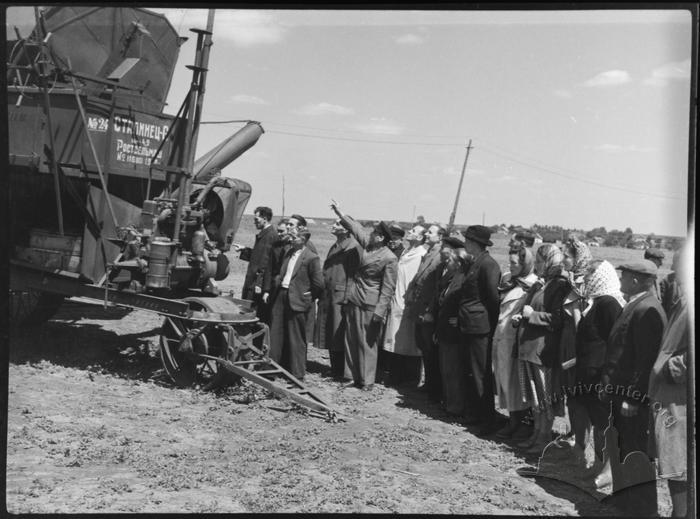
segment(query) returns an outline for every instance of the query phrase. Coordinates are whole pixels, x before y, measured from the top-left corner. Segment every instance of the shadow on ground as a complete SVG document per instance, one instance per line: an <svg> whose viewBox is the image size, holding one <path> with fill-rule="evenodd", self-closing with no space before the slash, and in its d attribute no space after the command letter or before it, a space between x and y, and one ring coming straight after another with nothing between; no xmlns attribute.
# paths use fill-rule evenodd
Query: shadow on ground
<svg viewBox="0 0 700 519"><path fill-rule="evenodd" d="M129 334L118 334L97 324L76 322L76 321L50 321L37 327L11 330L9 341L9 362L19 364L25 363L32 364L47 361L60 366L111 374L123 378L143 380L150 380L161 367L154 336L158 334L159 327ZM97 310L88 308L88 312ZM104 315L100 315L99 319L104 319Z"/></svg>

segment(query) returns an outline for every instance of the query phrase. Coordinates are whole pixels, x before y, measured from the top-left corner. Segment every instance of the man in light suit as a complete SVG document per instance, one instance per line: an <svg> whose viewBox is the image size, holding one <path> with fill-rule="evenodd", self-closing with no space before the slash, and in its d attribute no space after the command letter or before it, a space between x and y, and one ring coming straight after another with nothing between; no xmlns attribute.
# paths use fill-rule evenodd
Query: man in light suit
<svg viewBox="0 0 700 519"><path fill-rule="evenodd" d="M628 301L614 324L607 341L606 358L602 373L602 387L610 389L600 392L601 400L610 405L614 427L618 431L620 460L624 460L627 455L636 451L648 453L648 433L650 412L648 394L648 384L652 368L659 351L667 318L656 296L654 287L657 271L656 265L648 259L620 265L620 288ZM614 498L636 515L655 515L657 511L656 483L653 481L624 489L616 493Z"/></svg>
<svg viewBox="0 0 700 519"><path fill-rule="evenodd" d="M329 350L331 374L336 380L351 378L350 370L345 367L344 352L344 328L342 324L342 308L345 298L348 280L353 278L359 265L362 248L337 219L331 226L331 233L336 237L336 241L331 247L323 264L323 271L325 286L324 295L319 299L317 318L314 336L314 343L316 347Z"/></svg>
<svg viewBox="0 0 700 519"><path fill-rule="evenodd" d="M395 290L398 260L386 245L392 238L388 225L381 220L370 233L353 219L340 211L337 202L332 201L331 207L338 217L341 223L355 238L364 249L357 272L348 285L343 309L345 326L345 360L352 374L354 386L371 391L376 378L379 343L387 316L390 302Z"/></svg>
<svg viewBox="0 0 700 519"><path fill-rule="evenodd" d="M424 375L424 382L423 389L431 400L440 402L441 396L441 379L437 346L432 339L435 329L435 324L425 320L425 314L429 311L435 295L441 271L438 267L441 265L441 243L446 234L446 229L438 224L431 224L425 234L425 244L428 252L421 258L421 263L415 276L409 285L405 295L405 305L404 314L415 323L415 331L417 346L422 352Z"/></svg>
<svg viewBox="0 0 700 519"><path fill-rule="evenodd" d="M322 294L324 284L318 255L305 246L311 234L303 229L297 229L292 232L291 246L284 256L279 274L272 279L269 295L272 302L272 311L270 333L270 357L277 362L299 380L303 380L305 373L307 348L306 325L306 316L314 300Z"/></svg>

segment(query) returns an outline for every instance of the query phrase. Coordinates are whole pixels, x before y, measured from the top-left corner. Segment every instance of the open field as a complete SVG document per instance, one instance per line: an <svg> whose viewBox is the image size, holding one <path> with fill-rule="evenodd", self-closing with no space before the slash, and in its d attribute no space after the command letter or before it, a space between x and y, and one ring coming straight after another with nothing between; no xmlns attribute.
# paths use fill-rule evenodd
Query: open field
<svg viewBox="0 0 700 519"><path fill-rule="evenodd" d="M614 504L557 479L520 477L515 469L538 463L538 457L521 454L509 441L477 438L474 428L458 425L416 388L377 386L370 394L331 380L327 351L309 347L307 385L349 418L346 422L332 423L307 416L299 409L248 383L216 393L173 388L163 374L158 356L158 337L161 320L156 314L71 301L47 324L12 334L9 347L6 506L11 513L163 513L374 512L427 514L621 516ZM311 224L312 238L323 257L333 241L326 222ZM246 265L232 256L232 275L220 285L239 294ZM235 242L252 245L254 233L251 218L246 218ZM637 251L602 249L593 252L614 261L632 257ZM496 236L492 254L505 266L505 237ZM562 474L583 473L562 450L563 460L558 467ZM665 482L658 482L661 512L668 516L670 505ZM566 425L559 419L553 428L562 433Z"/></svg>
<svg viewBox="0 0 700 519"><path fill-rule="evenodd" d="M334 220L330 218L314 218L309 227L311 234L311 239L316 246L322 260L324 259L328 250L336 239L330 234L330 225ZM625 262L643 259L644 251L619 247L591 247L591 251L594 258L608 260L615 266ZM495 245L489 248L490 253L499 264L504 273L508 270L507 248L508 237L501 234L493 234L491 239ZM242 245L252 246L256 231L253 224L252 215L245 215L235 239L236 242ZM233 260L236 255L232 254L232 274L227 282L235 287L242 286L242 281L247 267L247 263ZM671 251L666 251L667 253L659 272L660 276L666 276L670 271L672 256ZM278 221L278 217L273 217L274 224Z"/></svg>

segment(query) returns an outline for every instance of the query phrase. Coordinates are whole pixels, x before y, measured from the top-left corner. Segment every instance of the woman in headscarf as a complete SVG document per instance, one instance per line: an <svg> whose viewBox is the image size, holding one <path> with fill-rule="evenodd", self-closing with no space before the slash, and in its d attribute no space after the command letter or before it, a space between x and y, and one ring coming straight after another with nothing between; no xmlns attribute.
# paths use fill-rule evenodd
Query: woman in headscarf
<svg viewBox="0 0 700 519"><path fill-rule="evenodd" d="M538 248L535 259L535 273L543 279L535 283L529 291L521 312L513 316L512 320L518 327L518 346L520 377L524 397L532 409L534 421L533 435L517 447L528 449L528 453L540 453L551 439L551 432L555 414L559 416L563 415L563 403L558 391L553 390L552 379L553 368L559 361L559 347L563 318L563 301L570 290L568 279L563 272L563 252L554 244L546 243Z"/></svg>
<svg viewBox="0 0 700 519"><path fill-rule="evenodd" d="M563 265L570 284L570 289L563 302L562 325L561 336L559 344L560 362L553 367L553 387L559 389L561 395L570 395L575 382L576 331L585 305L585 300L583 296L584 278L588 266L593 259L589 247L572 235L562 248L564 256ZM570 432L574 435L576 445L583 448L586 435L590 428L590 422L587 417L586 411L580 407L576 400L566 397L566 405L571 428Z"/></svg>
<svg viewBox="0 0 700 519"><path fill-rule="evenodd" d="M568 400L575 402L579 410L580 421L591 425L595 452L602 460L603 448L603 433L608 424L609 409L600 401L594 388L601 380L601 372L606 356L607 340L614 323L622 311L625 301L620 290L620 283L616 269L606 260L594 260L589 265L584 276L583 293L585 304L576 334L576 365L574 370L576 380ZM584 438L576 433L576 457L582 461L585 448Z"/></svg>
<svg viewBox="0 0 700 519"><path fill-rule="evenodd" d="M528 406L523 399L518 376L518 360L515 351L516 331L511 322L511 317L522 308L528 291L537 280L537 276L533 273L534 265L534 259L531 250L521 244L516 243L509 250L509 272L504 275L501 283L498 288L501 300L499 316L493 339L493 368L497 392L499 400L499 407L507 409L509 413L509 423L495 434L502 439L513 438L520 427Z"/></svg>

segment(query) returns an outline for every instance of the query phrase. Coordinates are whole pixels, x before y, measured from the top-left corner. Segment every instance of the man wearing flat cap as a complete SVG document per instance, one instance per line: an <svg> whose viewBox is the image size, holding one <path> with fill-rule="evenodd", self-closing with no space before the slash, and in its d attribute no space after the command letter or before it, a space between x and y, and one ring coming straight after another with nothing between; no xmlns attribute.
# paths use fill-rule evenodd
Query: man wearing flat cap
<svg viewBox="0 0 700 519"><path fill-rule="evenodd" d="M468 226L464 232L466 252L472 255L474 259L465 275L460 304L459 319L460 328L466 339L465 346L469 354L468 377L468 404L471 408L471 416L466 417L468 422L481 424L481 434L489 434L497 429L494 395L494 384L492 366L492 340L498 320L500 304L498 289L501 273L499 265L489 254L485 247L493 245L490 239L491 233L489 228L481 225Z"/></svg>
<svg viewBox="0 0 700 519"><path fill-rule="evenodd" d="M649 400L647 392L650 374L661 345L663 332L667 321L666 316L653 290L654 283L657 273L657 266L648 259L622 264L617 268L621 271L620 288L628 301L614 324L608 337L605 361L602 372L602 387L610 389L599 392L601 400L610 405L613 423L619 438L619 447L621 462L630 452L648 453ZM616 499L636 515L655 515L657 510L656 485L653 481L624 489L616 493Z"/></svg>
<svg viewBox="0 0 700 519"><path fill-rule="evenodd" d="M394 293L396 284L398 259L386 245L391 239L391 233L387 224L381 220L370 233L353 219L342 213L337 202L333 200L330 206L340 220L341 225L346 228L363 248L359 265L353 277L348 283L343 309L345 330L345 356L346 364L352 375L355 387L370 390L375 382L379 344L381 338L391 299Z"/></svg>
<svg viewBox="0 0 700 519"><path fill-rule="evenodd" d="M644 259L650 260L659 268L661 268L663 261L665 257L665 253L661 249L657 248L649 248L645 250L644 255ZM661 280L656 277L654 284L654 288L655 294L660 301L662 301L662 297L660 284Z"/></svg>

